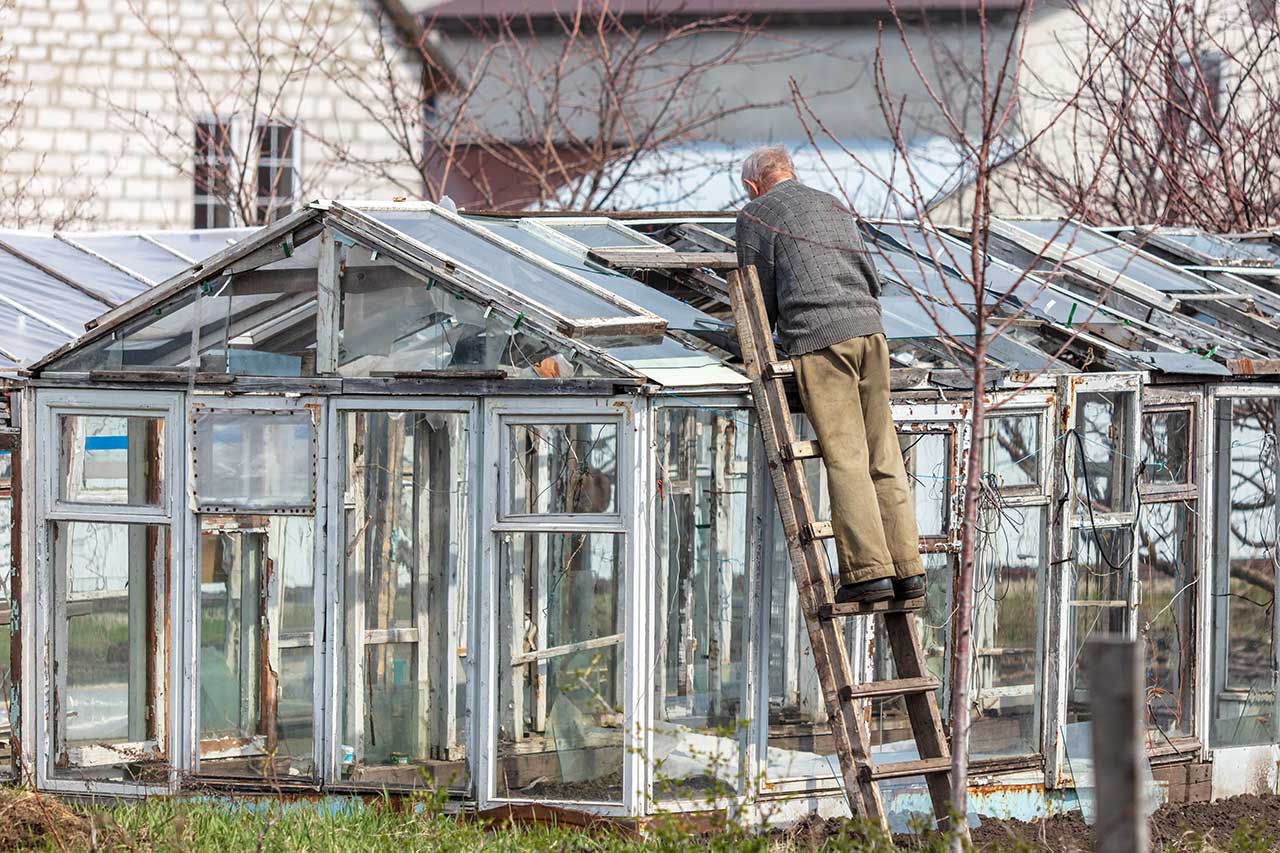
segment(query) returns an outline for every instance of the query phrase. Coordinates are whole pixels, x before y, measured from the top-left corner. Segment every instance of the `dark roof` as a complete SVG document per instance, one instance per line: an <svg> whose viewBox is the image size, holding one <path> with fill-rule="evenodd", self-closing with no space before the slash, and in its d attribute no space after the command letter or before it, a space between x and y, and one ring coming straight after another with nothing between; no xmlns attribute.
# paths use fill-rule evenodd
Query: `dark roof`
<svg viewBox="0 0 1280 853"><path fill-rule="evenodd" d="M773 19L789 19L840 16L863 17L889 15L889 4L883 0L760 0L607 0L588 0L580 5L589 10L606 7L613 13L628 16L662 15L667 16L713 16L733 14L766 15ZM573 13L579 8L580 0L454 0L433 6L429 0L407 0L405 5L418 8L427 20L446 25L453 22L509 17L542 18ZM898 6L902 11L931 10L950 12L978 10L978 0L907 0ZM1017 8L1022 0L991 0L986 7L993 11Z"/></svg>

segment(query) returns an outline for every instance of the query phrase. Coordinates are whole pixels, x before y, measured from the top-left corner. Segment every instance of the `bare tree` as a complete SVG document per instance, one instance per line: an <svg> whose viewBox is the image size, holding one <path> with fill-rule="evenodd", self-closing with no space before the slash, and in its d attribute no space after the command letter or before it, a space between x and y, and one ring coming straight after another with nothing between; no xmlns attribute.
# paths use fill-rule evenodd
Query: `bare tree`
<svg viewBox="0 0 1280 853"><path fill-rule="evenodd" d="M693 159L703 160L698 175L709 176L705 151L692 157L685 146L716 141L714 127L730 115L771 105L722 93L715 80L717 72L731 65L755 66L799 54L803 47L775 42L766 50L755 44L760 27L739 14L703 17L656 9L626 17L607 3L581 0L573 10L536 21L530 14L494 18L455 37L457 71L442 56L434 27L426 26L400 40L417 52L429 84L412 90L397 82L396 46L384 43L373 66L359 67L339 60L331 66L332 79L395 144L385 159L362 159L339 140L328 141L336 155L410 196L436 198L449 192L478 207L602 209L626 207L624 187L640 179L669 187L673 204L699 187L688 178Z"/></svg>
<svg viewBox="0 0 1280 853"><path fill-rule="evenodd" d="M967 806L975 580L983 491L984 424L999 404L988 406L988 353L995 340L1014 331L1026 308L1042 295L1055 269L1040 270L1049 274L1033 279L1027 270L995 276L989 242L993 198L1005 177L1002 167L1042 140L1075 101L1070 96L1030 135L1018 121L1029 24L1036 8L1033 2L1022 3L1011 16L998 16L979 1L975 17L962 32L940 33L890 0L890 18L877 48L875 80L885 129L896 153L892 170L879 176L889 199L885 216L918 222L923 239L914 256L886 252L883 259L902 282L925 278L939 283L936 289L910 291L946 349L966 369L972 394L967 415L971 438L966 459L960 538L950 618L951 636L949 695L952 757L951 804L963 827ZM821 153L820 140L839 149L839 155L875 173L859 152L843 145L810 104L806 93L793 82L794 101L814 147ZM944 141L954 152L941 177L938 162L921 161L919 139L926 134ZM888 57L890 50L905 54L913 75L911 80L890 77ZM1048 358L1061 358L1078 336L1073 331ZM941 195L949 191L964 198L962 205L939 205ZM1094 181L1100 180L1105 163L1100 159L1089 164ZM841 170L824 157L831 179L838 184ZM963 52L940 40L968 40ZM1035 254L1031 266L1048 263L1042 254ZM1082 206L1070 204L1065 212L1077 216ZM910 99L898 92L909 87L917 93ZM959 311L968 323L948 321ZM1082 198L1096 185L1082 185ZM846 193L846 202L856 211L855 200ZM1106 55L1096 55L1089 62L1104 62ZM1103 126L1114 134L1118 121ZM1113 148L1102 146L1101 159Z"/></svg>
<svg viewBox="0 0 1280 853"><path fill-rule="evenodd" d="M325 184L330 165L321 159L302 173L286 168L258 168L290 158L307 129L302 119L304 103L325 80L321 70L350 34L339 23L335 4L311 0L253 0L247 6L234 0L219 0L210 10L210 28L231 31L230 45L216 63L190 50L189 41L178 33L183 18L174 2L164 14L138 0L129 0L129 8L157 48L155 55L170 77L166 109L150 109L106 91L102 94L116 122L131 131L152 156L180 174L192 176L197 197L207 198L211 213L201 227L264 223Z"/></svg>
<svg viewBox="0 0 1280 853"><path fill-rule="evenodd" d="M1012 179L1041 203L1074 210L1087 222L1099 224L1126 222L1191 225L1217 232L1248 231L1280 222L1280 35L1274 4L1251 2L1205 3L1192 0L1112 0L1103 4L1073 2L1070 7L1075 29L1082 33L1082 44L1069 55L1085 57L1073 76L1083 84L1065 93L1046 80L1036 87L1043 99L1056 102L1064 113L1063 132L1052 134L1011 163ZM1106 162L1102 178L1070 164L1081 160ZM1086 68L1087 56L1106 56L1105 60Z"/></svg>
<svg viewBox="0 0 1280 853"><path fill-rule="evenodd" d="M14 0L0 0L0 223L13 228L45 228L60 229L90 219L93 191L80 187L76 170L56 180L42 179L42 168L48 153L29 154L24 143L23 114L30 88L15 76L13 46L5 42L6 23L14 8Z"/></svg>

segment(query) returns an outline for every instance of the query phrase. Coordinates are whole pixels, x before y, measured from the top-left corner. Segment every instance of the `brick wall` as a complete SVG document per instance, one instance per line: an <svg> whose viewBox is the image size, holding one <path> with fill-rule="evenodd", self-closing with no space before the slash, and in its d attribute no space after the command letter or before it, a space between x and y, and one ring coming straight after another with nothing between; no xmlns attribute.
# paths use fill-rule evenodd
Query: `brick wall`
<svg viewBox="0 0 1280 853"><path fill-rule="evenodd" d="M77 205L76 223L108 228L191 227L193 213L192 116L197 113L235 114L245 134L253 127L253 79L263 79L260 89L280 116L297 120L301 127L301 197L389 197L419 185L412 171L393 166L394 175L373 177L348 163L397 162L397 149L376 122L369 119L348 86L339 85L343 68L376 69L375 46L381 38L376 0L11 0L0 42L9 52L12 92L23 97L17 125L3 147L5 176L34 175L29 194L39 200L37 215L22 222L0 221L0 226L47 227ZM416 92L417 60L403 53L396 57L396 72L406 92ZM258 57L270 58L260 77ZM346 146L349 158L334 152Z"/></svg>

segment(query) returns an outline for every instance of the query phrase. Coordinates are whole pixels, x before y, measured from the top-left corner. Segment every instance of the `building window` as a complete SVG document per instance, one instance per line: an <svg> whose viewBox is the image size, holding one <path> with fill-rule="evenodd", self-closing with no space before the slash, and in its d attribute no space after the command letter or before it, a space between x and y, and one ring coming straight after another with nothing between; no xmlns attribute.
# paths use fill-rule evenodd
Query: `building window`
<svg viewBox="0 0 1280 853"><path fill-rule="evenodd" d="M265 121L257 126L258 144L256 191L256 215L258 224L267 224L290 212L294 203L297 175L295 126L278 121Z"/></svg>
<svg viewBox="0 0 1280 853"><path fill-rule="evenodd" d="M232 147L233 120L219 118L210 118L196 122L194 145L194 227L198 229L232 226L232 210L229 200L231 196L233 152Z"/></svg>
<svg viewBox="0 0 1280 853"><path fill-rule="evenodd" d="M1170 139L1203 140L1210 129L1216 126L1222 106L1223 75L1225 56L1218 50L1203 50L1192 54L1186 54L1175 62L1171 62L1167 75L1167 121Z"/></svg>

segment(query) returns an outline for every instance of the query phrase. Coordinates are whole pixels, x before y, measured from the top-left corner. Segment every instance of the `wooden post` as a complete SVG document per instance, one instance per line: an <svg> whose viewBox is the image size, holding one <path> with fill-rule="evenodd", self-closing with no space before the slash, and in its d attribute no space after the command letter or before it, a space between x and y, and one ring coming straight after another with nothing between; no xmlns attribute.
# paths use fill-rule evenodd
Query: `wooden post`
<svg viewBox="0 0 1280 853"><path fill-rule="evenodd" d="M1142 709L1143 685L1141 667L1141 648L1136 641L1105 638L1090 642L1087 658L1090 662L1090 691L1092 706L1092 742L1096 813L1095 834L1098 853L1129 853L1148 850L1148 835L1141 770L1145 745Z"/></svg>

